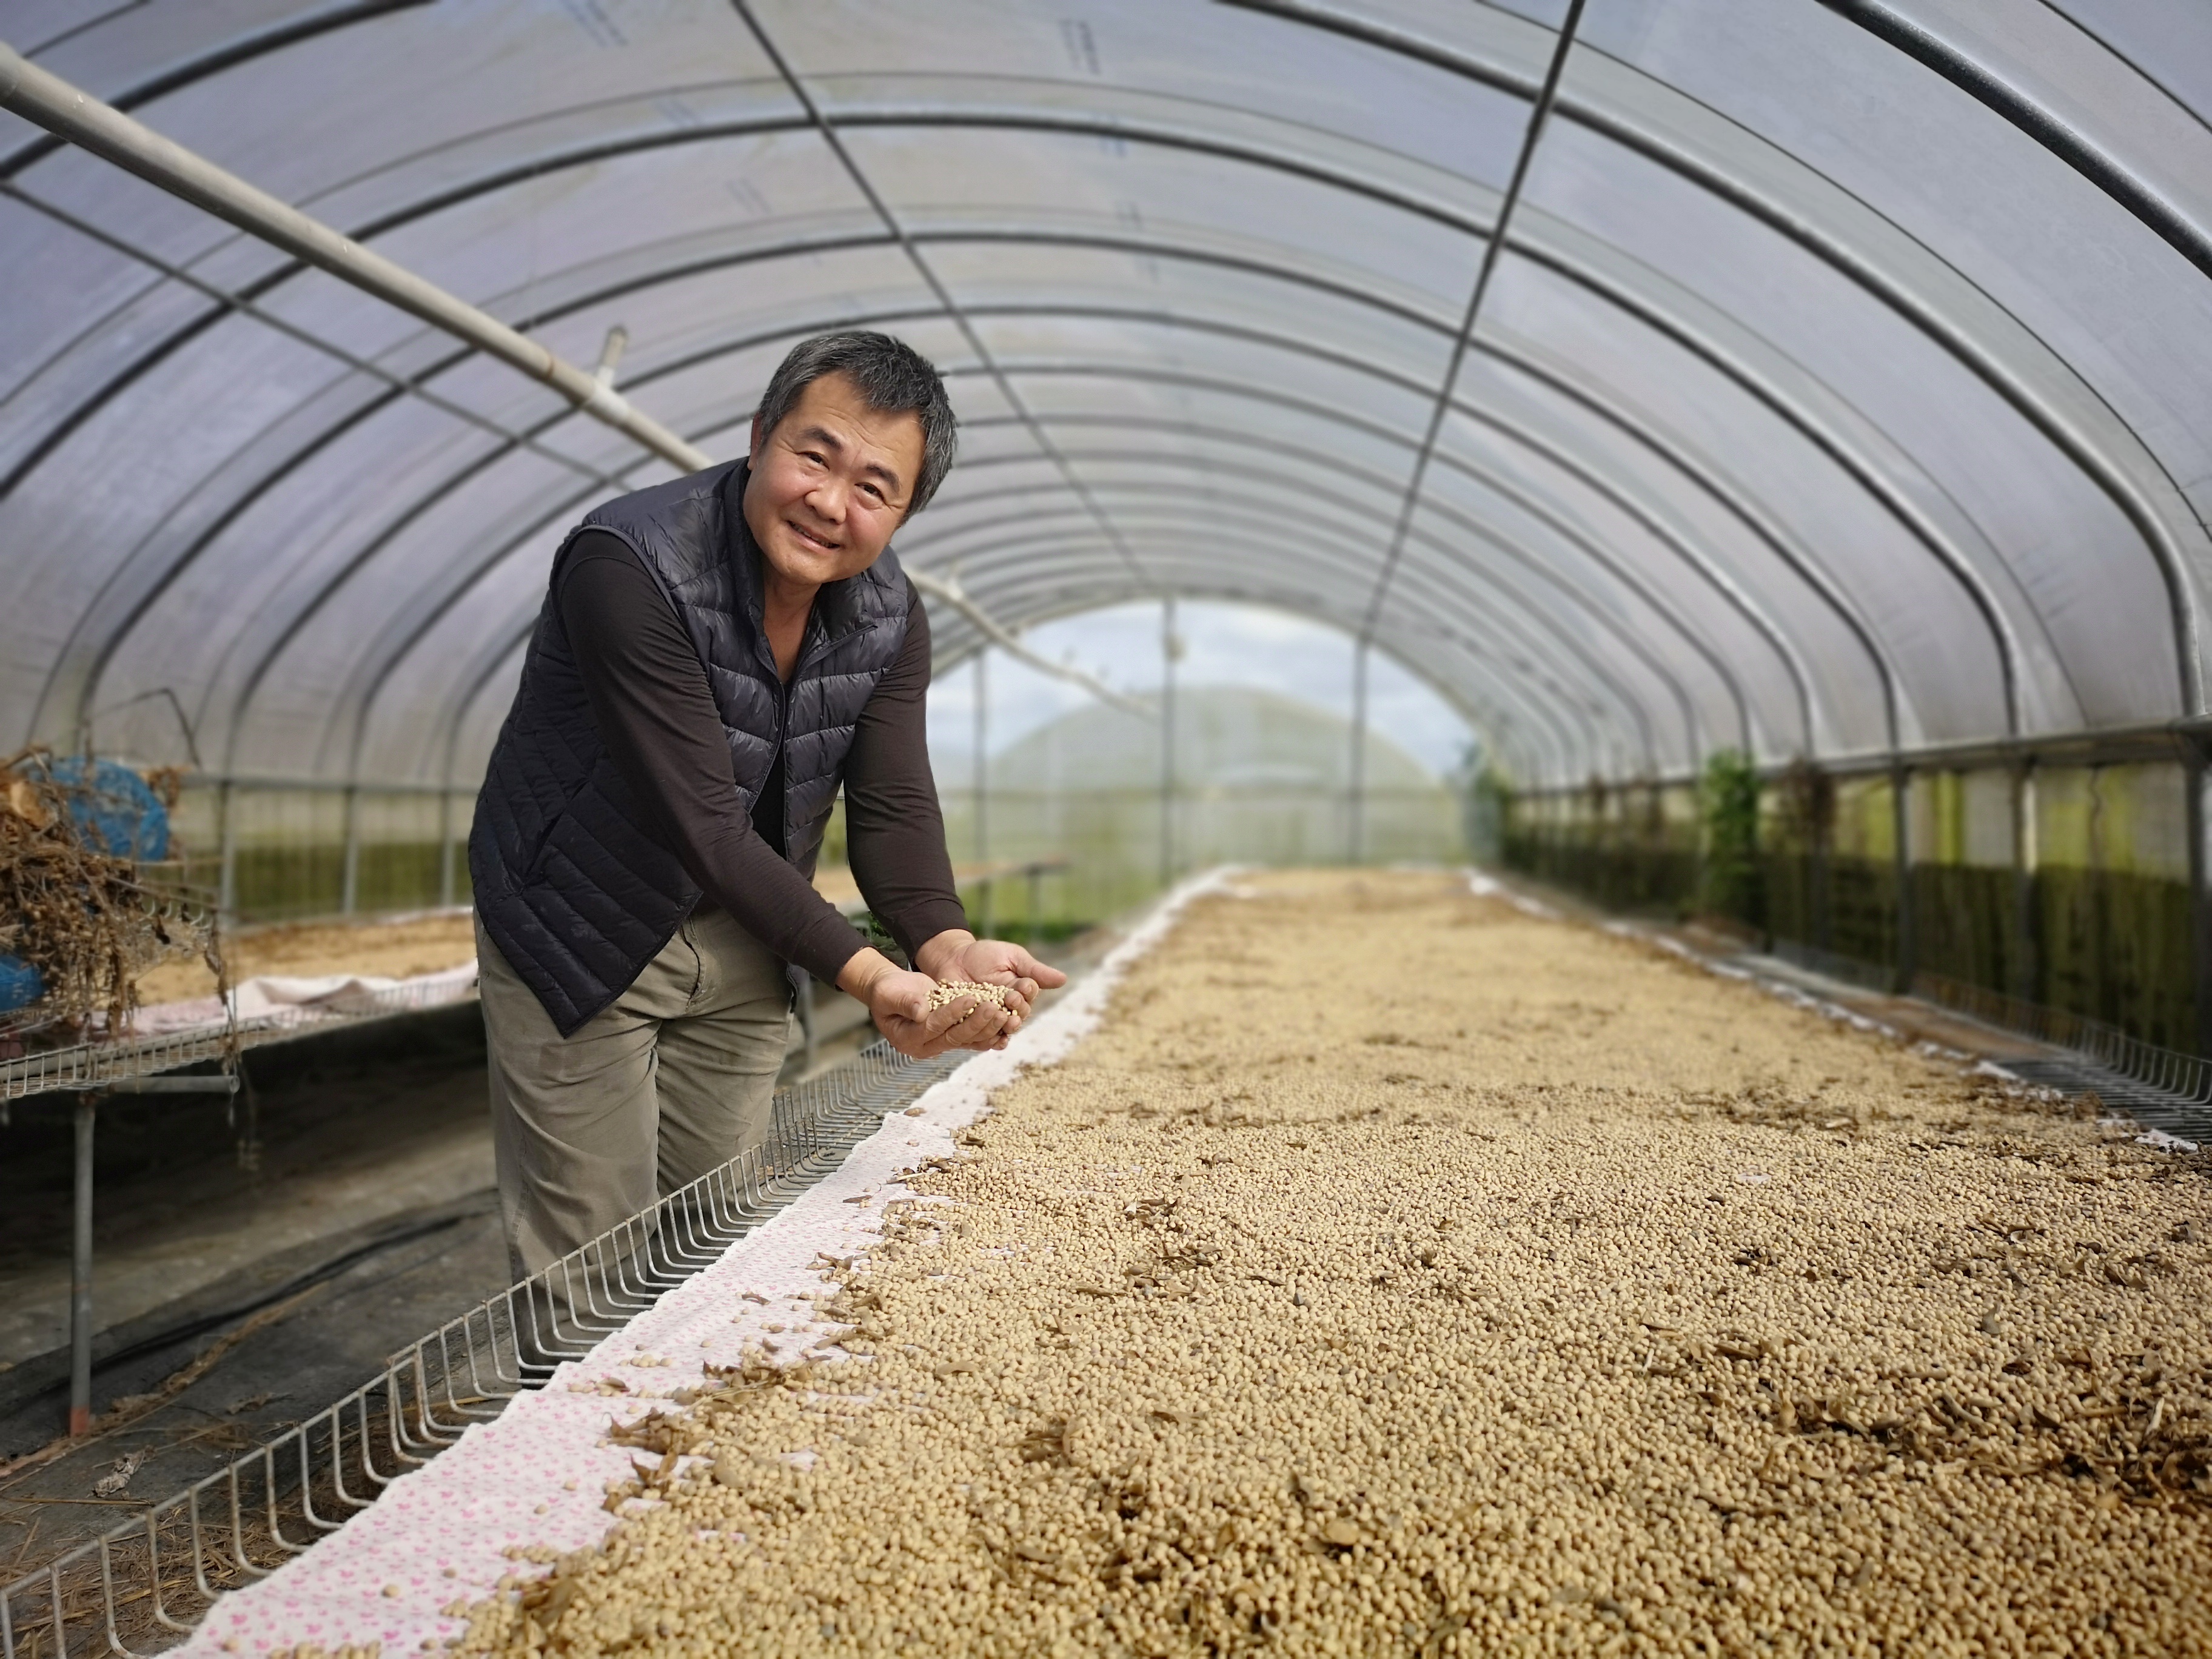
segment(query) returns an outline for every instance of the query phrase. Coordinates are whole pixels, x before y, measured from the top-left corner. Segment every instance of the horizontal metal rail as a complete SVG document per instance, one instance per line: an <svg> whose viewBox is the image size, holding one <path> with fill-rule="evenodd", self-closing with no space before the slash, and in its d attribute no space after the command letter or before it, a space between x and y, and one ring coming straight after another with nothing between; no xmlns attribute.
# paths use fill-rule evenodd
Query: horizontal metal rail
<svg viewBox="0 0 2212 1659"><path fill-rule="evenodd" d="M911 1061L878 1041L847 1062L776 1093L768 1140L393 1355L380 1375L311 1419L126 1523L0 1589L0 1659L63 1659L102 1653L133 1659L165 1649L198 1626L219 1594L264 1577L370 1504L392 1481L454 1443L467 1426L495 1417L516 1394L543 1385L558 1364L581 1357L836 1167L884 1118L950 1072L963 1054Z"/></svg>
<svg viewBox="0 0 2212 1659"><path fill-rule="evenodd" d="M220 1060L234 1051L307 1034L475 1000L475 987L432 981L413 981L358 994L362 1006L343 1012L308 1005L284 1007L232 1024L222 1019L157 1035L91 1039L48 1049L33 1049L0 1060L0 1103L46 1093L97 1089L198 1063Z"/></svg>
<svg viewBox="0 0 2212 1659"><path fill-rule="evenodd" d="M432 325L553 389L574 405L689 473L711 464L708 455L630 405L592 372L568 362L536 341L145 126L0 44L0 105L103 159Z"/></svg>
<svg viewBox="0 0 2212 1659"><path fill-rule="evenodd" d="M2006 1069L2076 1097L2093 1094L2113 1113L2199 1144L2212 1140L2212 1060L2154 1045L2101 1021L1924 971L1914 978L1913 994L1987 1025L2021 1034L2059 1052L2051 1060L2005 1060Z"/></svg>
<svg viewBox="0 0 2212 1659"><path fill-rule="evenodd" d="M2169 720L2059 732L1965 740L1890 750L1863 750L1820 756L1816 764L1820 772L1839 778L1885 775L1901 765L1912 773L2014 769L2028 766L2084 767L2172 760L2186 761L2212 747L2212 716L2185 716ZM1618 798L1651 789L1695 789L1701 781L1698 774L1679 772L1646 777L1618 777L1603 780L1607 793ZM1590 794L1590 785L1586 781L1516 788L1516 795L1530 799L1584 799ZM1762 781L1778 782L1797 763L1790 759L1768 759L1758 766Z"/></svg>
<svg viewBox="0 0 2212 1659"><path fill-rule="evenodd" d="M1923 971L1915 976L1914 994L1984 1022L2020 1033L2051 1047L2066 1049L2123 1076L2192 1105L2212 1105L2212 1060L2151 1044L2118 1028L2077 1013L2055 1009L1967 982Z"/></svg>

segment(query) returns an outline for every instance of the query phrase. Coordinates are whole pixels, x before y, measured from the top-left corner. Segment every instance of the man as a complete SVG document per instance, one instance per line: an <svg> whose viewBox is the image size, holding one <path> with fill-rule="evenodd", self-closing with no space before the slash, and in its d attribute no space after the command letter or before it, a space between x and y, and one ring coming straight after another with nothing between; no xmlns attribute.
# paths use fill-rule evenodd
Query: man
<svg viewBox="0 0 2212 1659"><path fill-rule="evenodd" d="M1002 1045L1058 973L1012 944L975 939L957 898L926 748L928 621L887 544L896 529L931 499L954 458L955 420L937 371L908 345L878 333L846 331L802 342L775 373L754 420L749 457L602 505L562 543L512 708L492 753L470 842L499 1186L515 1273L532 1273L765 1138L797 975L810 973L858 998L893 1045L911 1056ZM906 971L868 945L810 885L812 869L840 784L846 792L848 857L866 902L919 971ZM1005 1009L969 997L933 1012L927 999L943 980L1007 987Z"/></svg>

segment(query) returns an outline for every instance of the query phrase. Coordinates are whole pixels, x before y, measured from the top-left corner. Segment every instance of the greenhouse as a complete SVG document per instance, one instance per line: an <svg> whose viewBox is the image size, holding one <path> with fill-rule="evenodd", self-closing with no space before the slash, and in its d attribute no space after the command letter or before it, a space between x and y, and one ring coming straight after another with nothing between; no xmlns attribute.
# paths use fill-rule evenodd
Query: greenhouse
<svg viewBox="0 0 2212 1659"><path fill-rule="evenodd" d="M720 0L0 0L0 1656L312 1653L2212 1652L2212 1194L2198 1143L2212 1128L2212 15L2157 0L1128 0L1111 7Z"/></svg>

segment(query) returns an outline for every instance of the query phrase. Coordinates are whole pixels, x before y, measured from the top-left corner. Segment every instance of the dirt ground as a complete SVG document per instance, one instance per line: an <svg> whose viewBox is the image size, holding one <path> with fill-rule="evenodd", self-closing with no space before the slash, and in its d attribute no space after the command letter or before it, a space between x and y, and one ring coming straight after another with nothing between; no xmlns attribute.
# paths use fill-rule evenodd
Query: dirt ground
<svg viewBox="0 0 2212 1659"><path fill-rule="evenodd" d="M1273 875L1199 905L1123 986L1105 1025L1066 1060L1003 1090L960 1164L933 1171L830 1304L859 1359L788 1374L755 1365L673 1416L629 1431L641 1480L611 1492L609 1542L473 1613L470 1651L616 1653L2196 1653L2211 1650L2212 1194L2203 1167L1997 1083L1593 929L1534 921L1437 875Z"/></svg>

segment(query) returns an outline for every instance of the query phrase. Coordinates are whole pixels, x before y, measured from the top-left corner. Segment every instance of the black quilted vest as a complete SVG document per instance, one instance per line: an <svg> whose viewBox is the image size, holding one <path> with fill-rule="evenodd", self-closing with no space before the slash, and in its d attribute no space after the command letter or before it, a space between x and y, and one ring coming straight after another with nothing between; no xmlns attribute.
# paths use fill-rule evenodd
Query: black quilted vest
<svg viewBox="0 0 2212 1659"><path fill-rule="evenodd" d="M653 836L648 814L625 783L597 732L554 597L563 558L582 529L611 532L629 544L659 580L699 653L725 732L738 787L749 812L783 750L786 857L811 878L860 711L904 643L911 590L889 550L868 571L819 590L790 687L781 685L764 632L758 558L741 514L746 465L737 461L617 499L593 510L562 544L513 704L491 755L468 844L475 905L487 933L565 1036L615 1000L665 945L702 895L675 856Z"/></svg>

